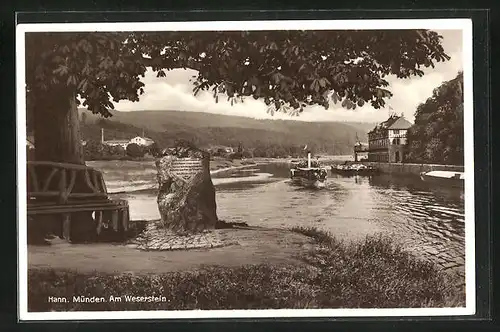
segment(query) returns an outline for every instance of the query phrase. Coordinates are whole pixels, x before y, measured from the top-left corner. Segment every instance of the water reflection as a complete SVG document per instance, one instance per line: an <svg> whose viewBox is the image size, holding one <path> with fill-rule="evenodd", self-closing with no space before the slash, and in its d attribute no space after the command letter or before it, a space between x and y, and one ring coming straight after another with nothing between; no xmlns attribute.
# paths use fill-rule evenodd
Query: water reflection
<svg viewBox="0 0 500 332"><path fill-rule="evenodd" d="M424 182L417 176L394 176L382 174L367 176L354 176L346 177L334 174L329 175L327 186L322 190L308 189L291 185L288 180L288 165L271 164L259 167L259 172L268 172L273 174L273 183L242 188L242 184L235 184L230 187L220 188L218 194L219 214L225 218L266 226L287 227L299 225L321 227L341 237L360 238L370 234L381 232L388 234L407 248L439 264L444 268L457 268L463 272L464 258L464 210L463 191L452 188L435 188Z"/></svg>
<svg viewBox="0 0 500 332"><path fill-rule="evenodd" d="M417 176L394 176L382 174L367 176L356 176L346 177L330 173L326 188L320 190L308 189L291 185L289 178L289 164L254 165L230 173L213 175L213 180L217 193L216 197L219 217L225 220L270 227L315 226L329 231L339 237L347 239L357 239L379 232L391 235L394 239L424 258L435 261L446 269L453 268L463 274L464 258L464 208L463 191L453 188L432 187ZM109 188L125 188L126 192L119 195L129 200L132 218L155 219L159 217L156 201L156 181L153 170L155 165L120 164L102 164L99 168L104 171L104 176ZM149 185L149 189L131 190L133 186L137 189Z"/></svg>

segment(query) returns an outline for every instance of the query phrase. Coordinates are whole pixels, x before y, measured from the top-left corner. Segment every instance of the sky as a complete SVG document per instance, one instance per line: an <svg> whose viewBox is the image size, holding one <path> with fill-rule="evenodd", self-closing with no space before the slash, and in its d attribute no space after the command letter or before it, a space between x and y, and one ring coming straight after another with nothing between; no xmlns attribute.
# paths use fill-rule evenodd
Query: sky
<svg viewBox="0 0 500 332"><path fill-rule="evenodd" d="M286 119L300 121L345 121L368 122L382 122L388 117L391 107L398 115L402 113L410 121L414 121L414 113L418 105L423 102L432 95L432 91L442 83L455 77L459 71L463 70L462 49L462 30L434 30L443 36L442 42L445 52L452 58L448 61L436 63L435 68L424 68L425 75L421 77L414 77L406 79L388 78L393 97L386 100L386 108L377 110L368 105L354 110L348 110L332 102L328 110L320 106L309 106L298 118L282 113L269 114L267 106L260 100L255 100L250 97L245 99L244 103L237 103L232 106L225 98L220 98L217 104L210 92L201 92L195 97L192 92L193 86L190 81L197 72L189 69L178 69L167 72L167 76L163 78L157 78L154 72L148 71L142 80L145 84L145 93L140 96L139 102L121 101L115 104L115 109L121 111L170 110L204 112L237 116L242 116L260 119Z"/></svg>

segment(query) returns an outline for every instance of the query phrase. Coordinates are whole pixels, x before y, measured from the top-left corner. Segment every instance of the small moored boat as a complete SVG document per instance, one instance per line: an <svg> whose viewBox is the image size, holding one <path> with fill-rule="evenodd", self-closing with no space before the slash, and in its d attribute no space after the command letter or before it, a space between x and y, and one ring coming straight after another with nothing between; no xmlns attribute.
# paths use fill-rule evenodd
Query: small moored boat
<svg viewBox="0 0 500 332"><path fill-rule="evenodd" d="M293 166L290 170L290 175L292 183L306 187L311 188L322 188L326 186L327 172L324 168L320 167L318 163L313 167L311 160L311 155L312 154L308 153L308 157L307 164L299 163Z"/></svg>
<svg viewBox="0 0 500 332"><path fill-rule="evenodd" d="M345 175L372 175L378 172L378 169L374 167L369 165L359 164L355 164L347 165L349 164L346 164L342 165L335 165L331 166L331 170L333 174L334 173Z"/></svg>
<svg viewBox="0 0 500 332"><path fill-rule="evenodd" d="M446 186L451 187L458 187L463 188L465 179L464 172L444 171L430 171L428 172L424 172L420 173L420 176L423 181L434 184Z"/></svg>

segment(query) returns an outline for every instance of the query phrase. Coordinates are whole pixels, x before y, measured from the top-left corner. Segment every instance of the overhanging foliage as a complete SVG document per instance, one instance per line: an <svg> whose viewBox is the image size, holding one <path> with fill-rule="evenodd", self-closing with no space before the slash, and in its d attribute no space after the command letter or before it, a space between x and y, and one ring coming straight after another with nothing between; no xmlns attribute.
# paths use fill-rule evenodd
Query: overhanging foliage
<svg viewBox="0 0 500 332"><path fill-rule="evenodd" d="M263 98L272 109L298 115L306 105L318 104L328 108L330 101L337 102L349 109L369 103L375 108L383 107L386 99L393 95L388 88L387 75L395 75L399 78L424 75L423 67L433 67L436 62L448 60L440 41L441 37L435 32L427 30L392 30L276 31L159 32L105 33L88 32L76 33L27 33L26 38L26 79L29 105L39 102L40 96L63 91L75 91L89 110L107 117L112 114L108 111L114 108L113 103L122 100L138 101L144 90L144 84L141 80L149 66L160 77L165 76L165 71L177 68L191 68L197 70L194 92L210 89L217 101L220 94L224 95L233 103L241 100L242 96L251 96L256 99Z"/></svg>

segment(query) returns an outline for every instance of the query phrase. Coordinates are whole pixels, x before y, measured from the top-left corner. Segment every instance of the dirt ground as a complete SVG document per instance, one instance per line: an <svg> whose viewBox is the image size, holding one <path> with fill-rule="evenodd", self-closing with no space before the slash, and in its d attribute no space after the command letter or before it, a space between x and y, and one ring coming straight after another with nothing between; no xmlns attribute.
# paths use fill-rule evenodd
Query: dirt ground
<svg viewBox="0 0 500 332"><path fill-rule="evenodd" d="M124 273L143 274L190 270L210 265L231 266L266 263L275 264L302 264L298 256L311 248L314 242L309 238L286 230L245 227L246 228L215 230L223 236L237 243L219 248L170 251L142 251L128 247L123 244L71 244L60 241L47 245L28 245L28 264L30 269L43 268L70 270L86 273L96 272L111 273Z"/></svg>

